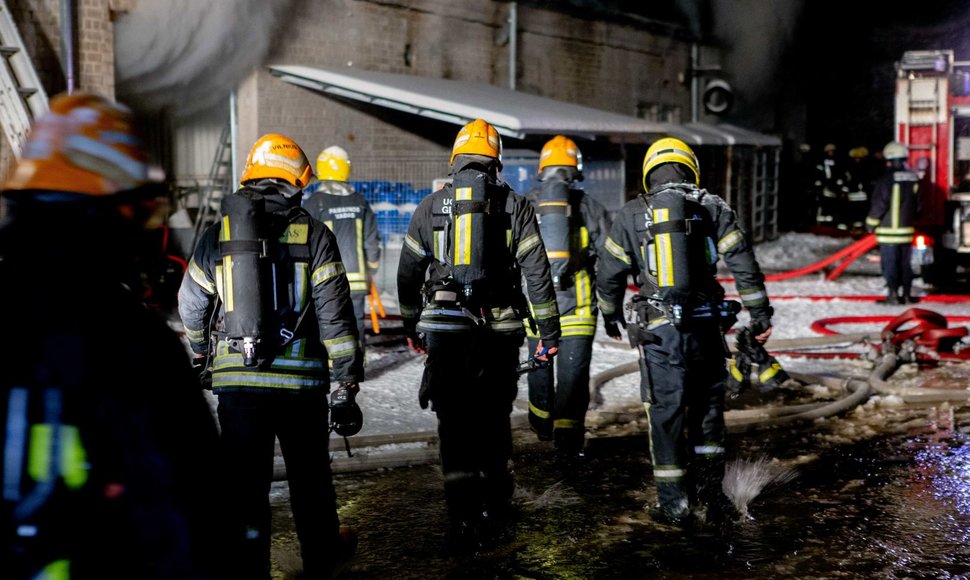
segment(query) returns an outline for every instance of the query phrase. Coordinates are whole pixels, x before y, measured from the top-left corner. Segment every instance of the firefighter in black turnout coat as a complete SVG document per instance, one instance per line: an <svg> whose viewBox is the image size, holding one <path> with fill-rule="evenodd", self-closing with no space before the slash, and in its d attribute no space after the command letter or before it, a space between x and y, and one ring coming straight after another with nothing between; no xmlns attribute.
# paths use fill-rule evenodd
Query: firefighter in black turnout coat
<svg viewBox="0 0 970 580"><path fill-rule="evenodd" d="M583 456L585 416L589 402L589 378L593 338L595 334L598 311L595 295L595 264L609 230L609 222L605 208L576 186L582 178L582 154L572 139L559 135L547 142L541 151L539 163L539 186L527 196L535 207L556 290L562 335L560 350L554 366L538 369L528 374L529 394L529 421L540 440L553 440L561 457L569 459ZM530 351L537 347L539 336L529 332Z"/></svg>
<svg viewBox="0 0 970 580"><path fill-rule="evenodd" d="M95 95L77 93L52 98L49 112L36 121L19 162L11 168L3 193L8 219L0 231L0 305L4 331L0 335L4 363L0 368L0 467L4 490L0 505L0 576L6 579L194 579L215 577L220 555L218 499L205 493L216 490L216 425L179 338L161 318L142 304L141 265L152 258L147 233L165 222L167 190L149 180L147 154L136 134L133 115L125 108Z"/></svg>
<svg viewBox="0 0 970 580"><path fill-rule="evenodd" d="M911 295L913 275L911 264L912 243L915 231L915 222L921 211L920 181L918 175L908 169L905 163L908 153L905 145L897 142L889 142L883 152L889 169L873 182L872 202L866 222L867 229L875 232L880 251L881 269L887 288L886 304L915 303Z"/></svg>
<svg viewBox="0 0 970 580"><path fill-rule="evenodd" d="M699 167L696 157L686 143L668 137L655 142L648 150L643 163L643 183L646 193L627 203L615 218L600 265L597 289L609 335L619 338L618 324L624 324L621 308L629 274L635 277L640 290L631 304L636 315L628 329L631 342L640 349L641 395L649 418L652 462L658 502L653 516L662 521L682 523L696 506L710 517L731 516L732 508L720 488L724 472L724 395L726 379L725 350L722 333L734 320L715 275L718 256L722 257L734 275L741 299L751 316L753 333L760 342L767 340L771 330L771 313L762 273L730 207L722 199L698 187Z"/></svg>
<svg viewBox="0 0 970 580"><path fill-rule="evenodd" d="M197 245L179 293L179 311L193 351L201 358L210 351L210 320L218 304L211 389L219 397L218 416L221 429L222 470L226 480L219 492L233 505L234 557L227 563L231 578L268 578L270 561L270 488L273 470L274 438L278 438L286 465L293 513L306 577L328 577L333 568L349 555L352 547L340 532L329 460L328 409L338 434L349 424L349 435L360 429L359 409L353 401L362 373L362 360L348 283L336 241L331 231L300 208L301 191L312 174L304 152L288 137L270 133L257 140L249 154L239 190L222 200L222 218L207 229ZM331 380L340 385L331 395L332 410L327 407Z"/></svg>
<svg viewBox="0 0 970 580"><path fill-rule="evenodd" d="M451 156L453 183L424 198L416 209L402 250L398 273L399 305L411 347L428 355L419 396L421 407L431 404L438 417L438 430L452 545L456 550L472 548L507 515L514 487L509 465L512 449L510 415L517 390L517 360L524 337L523 321L530 313L520 285L524 273L539 339L536 358L546 362L557 352L560 333L558 311L548 263L532 206L496 177L500 168L501 140L495 128L479 118L460 129Z"/></svg>
<svg viewBox="0 0 970 580"><path fill-rule="evenodd" d="M375 214L363 195L354 191L349 182L351 164L346 151L339 146L331 146L321 152L317 159L316 166L317 181L306 188L303 205L310 215L324 223L335 234L349 283L362 350L365 342L365 302L370 290L370 283L380 264L381 242Z"/></svg>

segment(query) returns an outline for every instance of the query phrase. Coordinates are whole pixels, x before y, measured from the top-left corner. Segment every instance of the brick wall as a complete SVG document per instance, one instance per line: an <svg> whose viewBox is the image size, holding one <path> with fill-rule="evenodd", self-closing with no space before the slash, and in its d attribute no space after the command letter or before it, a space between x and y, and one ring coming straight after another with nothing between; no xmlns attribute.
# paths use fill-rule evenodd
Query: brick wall
<svg viewBox="0 0 970 580"><path fill-rule="evenodd" d="M508 87L508 44L499 42L507 34L508 2L453 2L446 0L331 0L325 3L297 0L293 7L294 18L288 34L279 34L265 63L339 67L349 65L369 70L483 82ZM689 88L679 83L677 75L686 72L690 47L683 41L614 23L592 22L537 8L519 7L518 90L633 116L645 104L661 104L689 111ZM433 121L421 122L391 113L381 115L409 126L405 131L354 105L337 102L273 78L263 68L258 73L258 98L239 116L256 115L259 133L284 132L298 141L312 157L324 147L336 143L345 147L353 158L362 156L446 154L456 129Z"/></svg>

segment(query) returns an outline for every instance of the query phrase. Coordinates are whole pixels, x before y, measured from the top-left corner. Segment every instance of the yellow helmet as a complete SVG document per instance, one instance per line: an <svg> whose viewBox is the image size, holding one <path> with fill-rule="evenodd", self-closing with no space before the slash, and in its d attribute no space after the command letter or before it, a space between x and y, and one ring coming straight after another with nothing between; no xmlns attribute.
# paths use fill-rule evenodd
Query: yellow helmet
<svg viewBox="0 0 970 580"><path fill-rule="evenodd" d="M298 188L303 188L308 184L313 172L302 149L292 140L284 135L276 134L267 134L257 140L248 155L243 173L240 179L240 183L260 179L274 178L281 179Z"/></svg>
<svg viewBox="0 0 970 580"><path fill-rule="evenodd" d="M502 147L501 139L497 131L492 125L481 119L477 119L463 126L455 140L449 164L453 164L456 156L461 154L480 155L491 157L501 161Z"/></svg>
<svg viewBox="0 0 970 580"><path fill-rule="evenodd" d="M662 164L675 163L685 166L693 173L695 185L699 185L699 163L691 148L682 141L675 138L661 138L653 143L647 150L643 163L643 185L645 191L650 190L647 181L648 174Z"/></svg>
<svg viewBox="0 0 970 580"><path fill-rule="evenodd" d="M545 144L542 149L540 156L538 168L540 172L546 167L551 166L567 166L574 167L581 172L583 168L582 155L575 142L567 137L561 135L557 135Z"/></svg>
<svg viewBox="0 0 970 580"><path fill-rule="evenodd" d="M58 95L50 101L49 112L37 120L28 137L21 159L12 170L3 187L6 192L36 190L57 191L92 196L106 196L134 189L150 182L147 155L137 134L132 113L123 106L92 94L76 93L72 95Z"/></svg>
<svg viewBox="0 0 970 580"><path fill-rule="evenodd" d="M321 152L317 158L316 163L316 171L318 180L324 180L346 182L349 177L351 169L351 164L347 152L342 148L338 146L330 146Z"/></svg>

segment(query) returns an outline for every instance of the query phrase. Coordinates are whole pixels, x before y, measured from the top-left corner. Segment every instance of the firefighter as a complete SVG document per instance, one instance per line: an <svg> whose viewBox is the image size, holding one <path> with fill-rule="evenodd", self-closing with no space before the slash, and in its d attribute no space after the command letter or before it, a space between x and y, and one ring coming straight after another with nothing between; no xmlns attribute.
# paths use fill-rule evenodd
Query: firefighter
<svg viewBox="0 0 970 580"><path fill-rule="evenodd" d="M360 420L354 397L362 376L362 362L349 287L334 234L300 208L302 190L313 174L303 151L289 137L270 133L257 140L249 154L241 179L241 188L222 202L223 217L205 231L193 254L179 293L179 310L193 353L204 358L210 351L210 317L216 309L212 390L218 397L218 417L221 428L222 469L226 482L219 491L233 506L233 558L227 561L231 578L269 578L270 566L270 511L269 494L273 470L274 438L278 438L286 465L290 496L306 577L327 577L338 564L352 555L355 540L348 530L340 530L328 453L328 394L332 380L340 386L331 394L332 419L336 431L348 420ZM258 240L245 232L259 232Z"/></svg>
<svg viewBox="0 0 970 580"><path fill-rule="evenodd" d="M399 304L410 348L428 355L418 398L423 409L430 403L438 418L438 432L452 547L457 550L472 549L499 529L510 512L514 482L509 466L512 449L510 415L517 390L517 358L524 339L523 319L529 317L529 308L520 286L524 274L539 339L534 358L545 364L557 353L560 334L558 310L548 262L532 206L497 178L501 165L501 140L495 128L480 118L464 126L457 135L450 160L453 182L423 199L417 207L402 249L398 273Z"/></svg>
<svg viewBox="0 0 970 580"><path fill-rule="evenodd" d="M316 161L316 173L317 181L306 188L303 204L311 215L325 224L336 236L350 288L362 350L365 343L365 302L370 290L371 282L380 264L381 241L374 212L363 196L355 191L348 181L351 170L351 163L346 151L338 146L331 146L321 152Z"/></svg>
<svg viewBox="0 0 970 580"><path fill-rule="evenodd" d="M816 221L818 225L827 226L836 226L839 221L841 208L846 195L845 186L845 169L837 155L835 145L830 143L825 145L822 158L816 166L813 185L817 206Z"/></svg>
<svg viewBox="0 0 970 580"><path fill-rule="evenodd" d="M220 546L218 501L200 492L215 489L216 425L181 343L163 319L143 305L139 266L152 258L145 249L148 230L164 223L168 193L148 176L147 154L135 132L133 116L125 107L92 94L54 96L48 113L38 119L2 190L9 220L0 231L0 300L4 330L0 344L5 363L0 370L0 460L4 489L0 507L2 576L8 578L212 578Z"/></svg>
<svg viewBox="0 0 970 580"><path fill-rule="evenodd" d="M846 182L847 188L845 211L841 213L842 220L840 225L840 229L847 229L854 232L862 232L865 228L865 218L869 209L869 201L872 184L874 177L868 148L860 146L849 150L850 165L846 173Z"/></svg>
<svg viewBox="0 0 970 580"><path fill-rule="evenodd" d="M629 306L635 313L627 335L640 352L641 394L650 423L650 446L658 503L652 514L660 521L682 524L691 516L693 506L710 520L728 518L736 514L720 488L724 472L724 394L726 381L725 350L722 334L733 322L733 311L724 300L724 291L715 278L717 257L721 256L734 274L741 299L750 314L755 339L763 343L771 333L771 312L760 268L732 209L719 197L698 187L700 167L692 150L678 139L663 138L650 145L643 162L643 184L645 192L624 206L615 219L599 266L597 289L608 336L620 338L619 326L625 324L621 305L630 275L635 277L640 290Z"/></svg>
<svg viewBox="0 0 970 580"><path fill-rule="evenodd" d="M540 440L553 440L561 458L583 458L585 416L590 399L588 387L593 338L595 333L598 309L595 297L595 263L609 229L609 221L604 207L575 186L583 178L582 154L572 139L559 135L547 142L541 151L539 163L539 186L526 197L532 202L538 216L540 231L550 263L560 316L562 339L554 370L552 366L535 370L528 375L530 424ZM538 347L539 335L529 332L529 349L533 351Z"/></svg>
<svg viewBox="0 0 970 580"><path fill-rule="evenodd" d="M882 274L887 284L887 298L879 302L889 304L916 303L911 294L913 272L910 264L915 222L921 211L920 181L918 175L908 169L906 162L908 154L906 146L897 142L890 142L882 150L888 170L874 182L872 202L866 222L867 229L875 232L880 250Z"/></svg>

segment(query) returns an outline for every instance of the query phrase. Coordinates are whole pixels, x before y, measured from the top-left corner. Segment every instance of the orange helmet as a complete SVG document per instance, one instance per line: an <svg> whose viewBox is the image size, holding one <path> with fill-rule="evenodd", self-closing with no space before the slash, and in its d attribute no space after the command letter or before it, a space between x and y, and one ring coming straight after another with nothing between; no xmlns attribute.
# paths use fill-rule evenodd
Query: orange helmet
<svg viewBox="0 0 970 580"><path fill-rule="evenodd" d="M545 167L552 166L567 166L574 167L581 172L583 168L582 155L579 149L573 141L567 137L561 135L557 135L545 144L540 154L539 169L540 173Z"/></svg>
<svg viewBox="0 0 970 580"><path fill-rule="evenodd" d="M452 165L456 156L461 154L480 155L490 157L501 161L502 147L501 139L497 131L492 125L481 119L477 119L463 126L455 140L450 161Z"/></svg>
<svg viewBox="0 0 970 580"><path fill-rule="evenodd" d="M21 159L12 170L3 187L6 192L38 190L74 193L89 196L107 196L134 189L150 183L146 152L135 130L133 114L125 107L94 94L76 93L72 95L58 95L50 101L49 112L38 119L28 136Z"/></svg>
<svg viewBox="0 0 970 580"><path fill-rule="evenodd" d="M243 173L240 179L240 184L253 180L274 178L283 180L298 188L302 188L306 186L313 174L307 158L301 148L292 139L280 134L266 134L257 140L248 155Z"/></svg>

